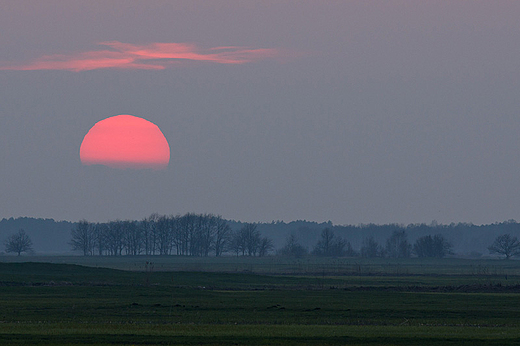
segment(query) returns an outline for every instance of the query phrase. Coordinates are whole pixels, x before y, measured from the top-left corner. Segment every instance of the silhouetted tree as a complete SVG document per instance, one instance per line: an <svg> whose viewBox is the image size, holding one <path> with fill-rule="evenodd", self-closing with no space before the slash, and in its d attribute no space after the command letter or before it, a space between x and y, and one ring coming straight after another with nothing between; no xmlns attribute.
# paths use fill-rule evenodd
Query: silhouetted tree
<svg viewBox="0 0 520 346"><path fill-rule="evenodd" d="M155 254L156 242L156 223L159 216L155 212L148 217L144 218L139 225L142 234L144 251L145 255L151 255Z"/></svg>
<svg viewBox="0 0 520 346"><path fill-rule="evenodd" d="M294 234L290 234L287 238L285 244L282 248L278 250L278 254L284 256L288 256L295 257L299 258L304 256L308 253L307 249L300 244L297 238Z"/></svg>
<svg viewBox="0 0 520 346"><path fill-rule="evenodd" d="M320 256L333 256L332 252L336 241L335 236L333 231L326 227L321 233L320 239L313 249L312 254Z"/></svg>
<svg viewBox="0 0 520 346"><path fill-rule="evenodd" d="M313 249L312 254L319 256L331 256L338 257L346 255L353 255L354 252L350 243L342 238L336 237L333 231L328 228L326 228L322 231L320 239Z"/></svg>
<svg viewBox="0 0 520 346"><path fill-rule="evenodd" d="M506 260L513 256L520 255L520 244L519 240L515 237L508 234L504 234L497 237L491 246L487 247L490 253L497 253L505 256Z"/></svg>
<svg viewBox="0 0 520 346"><path fill-rule="evenodd" d="M32 246L32 242L30 238L22 228L17 233L10 236L6 239L5 244L5 251L8 253L17 253L18 257L23 252L33 251Z"/></svg>
<svg viewBox="0 0 520 346"><path fill-rule="evenodd" d="M144 241L143 236L143 229L140 224L136 221L123 221L124 232L125 230L124 238L125 238L124 242L127 254L132 255L138 255L142 253Z"/></svg>
<svg viewBox="0 0 520 346"><path fill-rule="evenodd" d="M188 243L187 245L188 237L188 230L190 221L188 217L184 216L175 216L175 227L173 228L172 241L172 247L175 248L176 255L186 255L188 250ZM190 213L186 215L191 215Z"/></svg>
<svg viewBox="0 0 520 346"><path fill-rule="evenodd" d="M107 248L106 241L106 237L108 230L108 224L106 223L95 223L97 224L93 224L93 229L95 241L95 248L100 256L106 254Z"/></svg>
<svg viewBox="0 0 520 346"><path fill-rule="evenodd" d="M159 216L156 221L156 247L158 251L159 255L169 255L172 245L172 239L173 234L171 226L171 219L166 216Z"/></svg>
<svg viewBox="0 0 520 346"><path fill-rule="evenodd" d="M411 254L411 250L412 246L408 243L407 238L407 233L403 230L399 231L395 230L387 241L386 244L386 254L388 257L401 258L408 258Z"/></svg>
<svg viewBox="0 0 520 346"><path fill-rule="evenodd" d="M363 240L363 244L360 251L361 252L361 256L365 258L369 258L382 257L383 252L382 248L372 236L369 236Z"/></svg>
<svg viewBox="0 0 520 346"><path fill-rule="evenodd" d="M343 256L350 257L354 257L359 255L354 249L351 244L350 242L345 240L345 246L343 250Z"/></svg>
<svg viewBox="0 0 520 346"><path fill-rule="evenodd" d="M230 250L238 257L241 252L243 256L244 254L245 256L246 248L246 241L244 237L243 238L243 233L239 231L236 231L232 233L231 237L230 246Z"/></svg>
<svg viewBox="0 0 520 346"><path fill-rule="evenodd" d="M71 233L72 240L71 238L70 244L73 250L78 250L82 251L84 256L89 256L94 255L96 244L96 234L94 225L86 220L80 220L72 230Z"/></svg>
<svg viewBox="0 0 520 346"><path fill-rule="evenodd" d="M117 221L112 221L108 223L105 236L106 247L108 254L114 256L121 255L124 248L124 244L125 232L123 221L119 220L115 220Z"/></svg>
<svg viewBox="0 0 520 346"><path fill-rule="evenodd" d="M413 247L414 253L419 257L436 257L441 258L445 256L451 252L451 245L442 235L438 234L432 237L431 235L421 237L417 239Z"/></svg>
<svg viewBox="0 0 520 346"><path fill-rule="evenodd" d="M248 256L256 256L260 243L260 233L257 229L256 224L252 223L246 223L239 231L239 236L242 241L244 248L243 254L247 253Z"/></svg>
<svg viewBox="0 0 520 346"><path fill-rule="evenodd" d="M182 254L187 255L193 256L197 255L198 251L199 245L197 241L197 224L198 218L196 214L192 213L187 213L181 217L180 224L180 231Z"/></svg>
<svg viewBox="0 0 520 346"><path fill-rule="evenodd" d="M198 256L203 256L207 257L213 248L214 242L214 237L216 230L216 220L214 215L210 214L205 214L203 215L199 215L198 220L198 229L197 236L198 234L199 252Z"/></svg>
<svg viewBox="0 0 520 346"><path fill-rule="evenodd" d="M260 239L260 242L258 251L258 255L261 257L263 257L269 254L274 248L273 241L270 239L266 237L264 237Z"/></svg>
<svg viewBox="0 0 520 346"><path fill-rule="evenodd" d="M215 249L215 256L221 256L223 252L225 252L228 245L229 245L231 238L231 228L224 219L220 216L215 216L215 239L214 243Z"/></svg>

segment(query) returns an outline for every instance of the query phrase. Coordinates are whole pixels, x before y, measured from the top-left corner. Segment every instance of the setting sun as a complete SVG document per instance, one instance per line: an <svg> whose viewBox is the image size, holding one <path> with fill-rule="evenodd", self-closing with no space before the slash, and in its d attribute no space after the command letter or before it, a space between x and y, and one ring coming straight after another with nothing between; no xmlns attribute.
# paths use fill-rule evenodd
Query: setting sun
<svg viewBox="0 0 520 346"><path fill-rule="evenodd" d="M160 129L153 123L142 118L130 115L117 115L98 122L88 131L83 140L80 149L80 158L83 165L94 165L99 164L114 168L132 168L137 169L141 168L162 169L167 167L170 157L170 149L167 141Z"/></svg>

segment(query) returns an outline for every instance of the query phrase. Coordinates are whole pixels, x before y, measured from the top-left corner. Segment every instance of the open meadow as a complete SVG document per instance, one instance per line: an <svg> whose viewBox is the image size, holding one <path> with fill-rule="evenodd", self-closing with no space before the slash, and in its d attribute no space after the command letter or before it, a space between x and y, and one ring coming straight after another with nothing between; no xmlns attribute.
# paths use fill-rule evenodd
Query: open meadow
<svg viewBox="0 0 520 346"><path fill-rule="evenodd" d="M310 259L225 257L219 258L152 257L4 257L0 263L0 345L323 345L520 345L520 329L518 318L520 311L520 262L500 260L426 259Z"/></svg>

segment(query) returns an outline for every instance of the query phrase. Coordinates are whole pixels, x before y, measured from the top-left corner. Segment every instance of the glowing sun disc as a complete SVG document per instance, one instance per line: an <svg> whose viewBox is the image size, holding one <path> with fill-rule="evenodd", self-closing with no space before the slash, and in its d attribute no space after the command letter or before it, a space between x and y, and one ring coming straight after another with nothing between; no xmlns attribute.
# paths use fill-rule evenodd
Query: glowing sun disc
<svg viewBox="0 0 520 346"><path fill-rule="evenodd" d="M110 117L98 122L88 131L83 140L80 147L80 159L83 165L94 165L99 164L114 168L133 168L138 169L142 168L161 169L166 168L169 162L170 156L170 149L167 141L160 129L153 123L142 118L130 115L118 115Z"/></svg>

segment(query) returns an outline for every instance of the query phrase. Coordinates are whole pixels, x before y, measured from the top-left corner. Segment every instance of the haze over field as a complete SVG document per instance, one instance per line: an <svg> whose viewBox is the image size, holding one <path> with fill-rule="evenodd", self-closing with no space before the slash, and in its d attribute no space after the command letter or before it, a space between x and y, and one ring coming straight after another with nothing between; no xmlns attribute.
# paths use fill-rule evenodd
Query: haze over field
<svg viewBox="0 0 520 346"><path fill-rule="evenodd" d="M164 214L192 212L221 214L224 218L251 222L302 219L339 224L377 223L456 222L490 223L520 218L520 156L518 152L520 127L519 68L520 1L421 1L411 0L322 2L316 1L87 1L0 1L0 218L27 216L76 221L84 218L93 221L142 218L154 212ZM124 113L144 118L159 127L170 145L170 163L165 170L127 170L81 165L79 150L84 136L99 120Z"/></svg>

